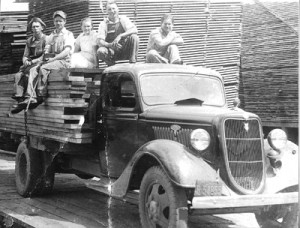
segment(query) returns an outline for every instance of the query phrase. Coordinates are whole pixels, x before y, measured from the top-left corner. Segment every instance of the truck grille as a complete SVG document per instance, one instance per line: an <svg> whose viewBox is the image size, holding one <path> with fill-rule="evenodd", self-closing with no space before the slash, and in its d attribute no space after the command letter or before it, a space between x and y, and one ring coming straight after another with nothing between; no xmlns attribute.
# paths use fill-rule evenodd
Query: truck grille
<svg viewBox="0 0 300 228"><path fill-rule="evenodd" d="M183 128L175 132L169 127L167 127L153 126L153 128L156 140L157 139L167 139L171 140L176 141L190 148L190 135L192 131L192 129L185 129Z"/></svg>
<svg viewBox="0 0 300 228"><path fill-rule="evenodd" d="M262 144L259 121L255 119L246 120L234 119L226 119L224 124L225 134L225 151L224 149L225 156L226 166L230 181L240 192L245 193L254 193L258 191L262 186L264 179L264 164L263 157Z"/></svg>

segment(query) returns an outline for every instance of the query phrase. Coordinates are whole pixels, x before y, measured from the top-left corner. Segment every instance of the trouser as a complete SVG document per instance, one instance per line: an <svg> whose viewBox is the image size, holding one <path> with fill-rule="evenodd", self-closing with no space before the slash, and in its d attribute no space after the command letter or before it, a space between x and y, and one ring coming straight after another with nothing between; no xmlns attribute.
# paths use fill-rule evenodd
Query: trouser
<svg viewBox="0 0 300 228"><path fill-rule="evenodd" d="M178 60L178 61L182 60L180 59L179 48L176 46L178 45L169 45L167 49L164 53L160 53L153 49L149 51L148 52L146 55L146 63L172 63Z"/></svg>
<svg viewBox="0 0 300 228"><path fill-rule="evenodd" d="M70 67L69 63L64 60L55 60L55 61L48 63L43 64L37 72L37 67L32 68L29 75L28 82L27 90L25 96L36 98L38 96L46 96L47 94L47 89L48 77L52 69L57 69L68 68ZM34 86L36 82L37 79L37 86L36 91L34 87ZM40 75L39 76L39 77L36 76Z"/></svg>
<svg viewBox="0 0 300 228"><path fill-rule="evenodd" d="M137 61L137 57L139 46L139 39L137 35L136 34L132 34L119 42L122 46L123 47L118 50L114 50L110 48L102 47L100 47L97 51L97 55L99 59L100 60L104 61L109 66L114 64L116 60L129 60L130 63L134 63Z"/></svg>
<svg viewBox="0 0 300 228"><path fill-rule="evenodd" d="M82 52L73 53L71 57L71 68L96 68L98 65L98 61L96 57L95 55L94 57L94 53L90 53L84 52L80 51Z"/></svg>
<svg viewBox="0 0 300 228"><path fill-rule="evenodd" d="M20 67L20 71L15 74L15 82L14 86L15 94L16 97L22 97L24 94L26 90L28 83L28 79L30 72L30 70L36 66L36 64L31 64L33 65L27 66L28 67L22 66Z"/></svg>

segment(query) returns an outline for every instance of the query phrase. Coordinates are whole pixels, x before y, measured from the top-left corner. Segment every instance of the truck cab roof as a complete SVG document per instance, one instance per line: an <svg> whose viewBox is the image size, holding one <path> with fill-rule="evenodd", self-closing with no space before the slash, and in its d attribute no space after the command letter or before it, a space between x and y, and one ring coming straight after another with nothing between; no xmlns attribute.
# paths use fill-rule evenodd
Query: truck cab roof
<svg viewBox="0 0 300 228"><path fill-rule="evenodd" d="M150 73L148 72L155 73L171 73L173 72L180 73L203 74L217 77L223 80L221 74L214 70L209 68L191 66L189 65L164 64L154 63L139 63L133 64L126 63L122 64L118 64L107 68L102 72L104 73L117 72L125 72L130 73L136 77L145 73Z"/></svg>

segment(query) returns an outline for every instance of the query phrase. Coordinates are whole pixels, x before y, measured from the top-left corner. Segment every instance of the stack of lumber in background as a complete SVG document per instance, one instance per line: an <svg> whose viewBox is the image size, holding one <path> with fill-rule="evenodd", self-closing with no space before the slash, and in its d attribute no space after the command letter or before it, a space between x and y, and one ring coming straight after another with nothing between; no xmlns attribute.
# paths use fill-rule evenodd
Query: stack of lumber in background
<svg viewBox="0 0 300 228"><path fill-rule="evenodd" d="M93 139L93 129L95 118L94 113L92 109L96 108L95 103L100 91L100 84L101 70L83 70L79 72L78 69L70 69L66 70L60 70L54 71L49 75L48 96L42 104L35 109L28 110L27 117L28 134L38 136L43 138L52 139L63 142L80 143L91 143ZM0 130L18 134L25 135L25 126L24 111L17 114L8 116L8 114L16 103L11 97L13 93L14 74L0 77Z"/></svg>
<svg viewBox="0 0 300 228"><path fill-rule="evenodd" d="M165 13L172 13L175 17L175 23L174 30L181 34L185 43L180 49L181 55L185 64L212 68L218 71L223 75L226 87L227 99L230 107L234 98L237 97L238 87L240 58L241 38L242 8L240 0L188 0L184 1L180 0L116 0L120 9L120 13L128 16L137 26L139 31L140 47L138 57L139 63L145 60L146 49L150 31L160 26L160 18ZM54 29L52 16L55 10L62 10L67 13L67 22L66 27L77 37L81 31L80 24L80 20L88 15L94 20L94 30L97 30L100 22L106 17L105 10L106 0L102 1L104 8L104 12L100 11L100 0L55 0L49 1L35 0L31 0L29 5L30 13L35 16L41 17L47 25L46 34L48 34ZM105 67L104 63L100 63L100 67Z"/></svg>
<svg viewBox="0 0 300 228"><path fill-rule="evenodd" d="M298 45L298 17L299 5L298 1L291 1L287 2L277 1L254 1L250 4L248 0L248 4L244 4L243 15L242 57L241 60L241 81L242 89L240 94L243 101L243 106L245 110L258 114L262 119L264 126L288 127L298 128Z"/></svg>
<svg viewBox="0 0 300 228"><path fill-rule="evenodd" d="M17 72L22 64L22 56L23 56L26 39L27 21L28 11L12 11L10 12L1 12L0 21L0 39L1 43L0 48L0 74L8 74Z"/></svg>

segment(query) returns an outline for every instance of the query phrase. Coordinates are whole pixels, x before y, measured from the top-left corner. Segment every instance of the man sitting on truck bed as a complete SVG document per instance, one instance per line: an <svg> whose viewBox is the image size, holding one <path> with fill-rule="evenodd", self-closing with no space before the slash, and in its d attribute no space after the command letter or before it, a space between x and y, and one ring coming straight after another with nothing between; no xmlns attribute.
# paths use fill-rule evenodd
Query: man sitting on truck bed
<svg viewBox="0 0 300 228"><path fill-rule="evenodd" d="M66 14L62 11L56 11L53 15L55 30L46 38L45 57L43 63L38 70L37 67L32 68L30 71L29 81L34 81L38 74L37 83L37 87L35 92L35 86L28 87L27 90L28 98L19 104L23 108L25 109L28 103L32 104L37 105L42 102L47 93L47 85L48 77L52 69L70 68L70 58L71 54L74 49L74 38L73 33L69 31L65 28L66 18ZM26 106L23 105L26 104Z"/></svg>
<svg viewBox="0 0 300 228"><path fill-rule="evenodd" d="M179 52L178 46L183 44L184 42L181 36L177 32L172 31L174 22L174 17L170 14L164 14L161 19L161 27L157 28L150 33L149 39L147 47L146 62L149 63L163 63L178 64L182 64L182 61L180 57Z"/></svg>
<svg viewBox="0 0 300 228"><path fill-rule="evenodd" d="M11 97L19 102L24 101L24 96L29 96L26 92L27 87L33 87L32 82L33 81L29 81L29 86L28 83L28 74L30 73L30 69L36 66L42 62L44 50L46 43L46 36L43 32L43 30L46 26L44 22L40 18L34 17L29 23L28 28L32 29L33 35L27 39L25 48L22 60L23 64L20 68L19 72L15 76L15 94Z"/></svg>
<svg viewBox="0 0 300 228"><path fill-rule="evenodd" d="M105 18L100 24L98 30L98 42L99 48L97 51L98 58L103 61L109 66L114 65L116 60L129 60L130 63L135 63L137 60L137 56L139 45L139 39L137 35L137 28L133 22L127 17L123 15L119 15L119 10L117 4L113 1L108 1L106 7L108 18Z"/></svg>

